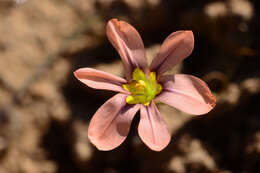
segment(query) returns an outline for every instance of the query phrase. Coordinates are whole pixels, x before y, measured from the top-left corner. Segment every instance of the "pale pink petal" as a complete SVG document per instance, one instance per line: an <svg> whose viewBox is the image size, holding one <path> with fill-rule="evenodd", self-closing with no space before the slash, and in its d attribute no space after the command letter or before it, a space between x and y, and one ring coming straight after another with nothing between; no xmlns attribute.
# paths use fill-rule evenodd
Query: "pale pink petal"
<svg viewBox="0 0 260 173"><path fill-rule="evenodd" d="M136 113L140 107L139 105L131 105L125 103L126 95L122 94L117 94L102 105L97 111L91 119L88 131L88 136L91 142L100 150L105 150L103 151L111 150L115 148L121 144L126 138L129 132L130 126L133 118Z"/></svg>
<svg viewBox="0 0 260 173"><path fill-rule="evenodd" d="M182 74L175 74L177 75L173 75L161 76L160 81L163 85L163 89L162 93L157 96L156 100L160 101L176 108L180 110L189 114L198 115L205 114L207 113L214 108L216 100L215 99L210 90L205 82L198 78L194 76Z"/></svg>
<svg viewBox="0 0 260 173"><path fill-rule="evenodd" d="M193 49L194 45L194 37L192 31L176 31L178 32L174 32L167 37L163 43L158 54L153 60L150 67L151 71L155 71L160 75L168 70L177 64L181 63L184 59L190 55Z"/></svg>
<svg viewBox="0 0 260 173"><path fill-rule="evenodd" d="M128 94L128 91L127 91L122 88L122 84L126 83L127 81L124 79L120 77L115 76L111 74L101 71L90 68L80 68L74 72L74 76L79 80L88 86L93 88L98 89L110 90L124 93Z"/></svg>
<svg viewBox="0 0 260 173"><path fill-rule="evenodd" d="M129 24L123 21L118 21L118 19L111 19L108 23L106 29L106 33L109 40L116 50L117 50L121 57L125 69L125 73L127 80L131 79L131 74L134 68L138 67L139 68L145 70L147 70L147 66L148 67L146 58L144 46L141 38L139 34L134 27L133 27Z"/></svg>
<svg viewBox="0 0 260 173"><path fill-rule="evenodd" d="M156 151L160 151L166 147L169 143L171 138L171 136L166 124L160 114L156 106L153 101L152 101L149 106L147 106L141 105L140 116L140 120L138 128L138 132L140 137L145 144L151 149Z"/></svg>

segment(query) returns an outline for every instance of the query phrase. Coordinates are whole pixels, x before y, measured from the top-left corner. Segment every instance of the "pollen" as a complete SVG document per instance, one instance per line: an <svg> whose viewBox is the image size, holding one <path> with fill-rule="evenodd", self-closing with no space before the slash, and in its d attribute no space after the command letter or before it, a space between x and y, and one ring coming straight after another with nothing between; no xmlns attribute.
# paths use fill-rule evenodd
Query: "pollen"
<svg viewBox="0 0 260 173"><path fill-rule="evenodd" d="M141 69L137 68L133 71L132 76L132 81L126 84L123 84L122 86L123 88L131 93L128 97L127 95L126 102L129 104L144 104L145 106L149 106L150 103L155 97L157 95L162 91L162 86L158 83L157 82L156 77L156 73L151 71L148 78Z"/></svg>

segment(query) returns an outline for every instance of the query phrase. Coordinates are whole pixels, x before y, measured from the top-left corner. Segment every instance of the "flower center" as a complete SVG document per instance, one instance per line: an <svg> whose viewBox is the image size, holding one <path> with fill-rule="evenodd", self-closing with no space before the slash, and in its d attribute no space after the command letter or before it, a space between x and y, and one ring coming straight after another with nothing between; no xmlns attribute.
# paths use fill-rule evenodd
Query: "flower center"
<svg viewBox="0 0 260 173"><path fill-rule="evenodd" d="M144 106L148 106L150 104L151 100L155 98L155 96L159 94L162 90L162 86L156 81L156 73L154 72L150 72L149 76L149 80L147 77L141 69L137 68L135 68L132 74L132 81L126 84L123 84L122 86L123 88L131 93L131 95L127 96L126 101L129 104L138 104L140 103L146 105Z"/></svg>

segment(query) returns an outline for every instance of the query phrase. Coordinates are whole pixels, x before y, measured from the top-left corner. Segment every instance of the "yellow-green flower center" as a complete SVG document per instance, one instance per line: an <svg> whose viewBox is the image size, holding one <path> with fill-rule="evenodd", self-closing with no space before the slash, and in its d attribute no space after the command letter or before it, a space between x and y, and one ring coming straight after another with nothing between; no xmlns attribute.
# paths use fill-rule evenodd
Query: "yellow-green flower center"
<svg viewBox="0 0 260 173"><path fill-rule="evenodd" d="M123 84L122 86L123 88L131 93L131 95L127 96L126 101L129 104L143 104L146 106L148 106L150 104L151 100L155 98L155 96L159 94L161 92L162 88L162 87L156 80L156 73L154 72L150 72L149 77L148 79L147 77L141 69L137 68L133 71L132 76L132 81L126 84Z"/></svg>

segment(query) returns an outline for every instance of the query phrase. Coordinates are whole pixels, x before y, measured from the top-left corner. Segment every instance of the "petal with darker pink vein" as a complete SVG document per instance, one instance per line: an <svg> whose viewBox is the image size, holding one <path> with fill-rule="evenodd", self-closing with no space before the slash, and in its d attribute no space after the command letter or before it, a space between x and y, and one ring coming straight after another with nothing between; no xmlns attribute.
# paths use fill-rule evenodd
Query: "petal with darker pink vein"
<svg viewBox="0 0 260 173"><path fill-rule="evenodd" d="M75 77L83 83L90 87L97 89L99 89L110 90L128 94L128 91L127 91L122 88L122 84L126 83L127 82L126 80L122 78L108 73L90 68L83 68L76 70L74 73Z"/></svg>
<svg viewBox="0 0 260 173"><path fill-rule="evenodd" d="M205 114L207 113L214 108L215 104L216 101L214 97L211 93L210 90L205 82L195 76L182 74L178 74L174 75L169 75L163 76L160 78L160 82L163 86L163 90L161 94L156 97L156 100L164 103L174 107L180 110L189 114L198 115Z"/></svg>
<svg viewBox="0 0 260 173"><path fill-rule="evenodd" d="M193 49L194 45L194 37L192 31L176 31L178 32L174 32L167 37L162 44L158 54L153 60L150 66L151 71L156 71L158 75L160 75L168 70L177 64L181 63L184 59L190 55Z"/></svg>
<svg viewBox="0 0 260 173"><path fill-rule="evenodd" d="M143 42L139 34L134 27L133 27L129 24L123 21L119 21L118 19L111 19L108 23L106 29L106 33L109 40L114 47L118 52L120 55L124 66L126 78L129 80L131 79L131 74L133 70L134 69L138 67L139 68L145 71L148 67Z"/></svg>
<svg viewBox="0 0 260 173"><path fill-rule="evenodd" d="M139 105L131 105L125 103L126 95L122 94L117 94L111 98L100 107L91 119L88 131L88 136L91 142L100 150L105 150L103 151L111 150L119 146L126 138L129 132L130 126L133 118L136 113L140 107Z"/></svg>
<svg viewBox="0 0 260 173"><path fill-rule="evenodd" d="M152 101L149 106L147 106L141 105L140 114L140 120L138 128L138 132L140 137L145 144L150 148L155 151L160 151L166 147L169 144L171 137L170 133L165 122L161 116L154 102Z"/></svg>

